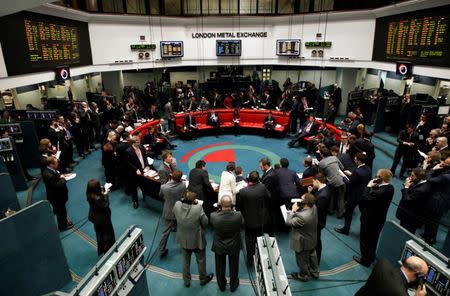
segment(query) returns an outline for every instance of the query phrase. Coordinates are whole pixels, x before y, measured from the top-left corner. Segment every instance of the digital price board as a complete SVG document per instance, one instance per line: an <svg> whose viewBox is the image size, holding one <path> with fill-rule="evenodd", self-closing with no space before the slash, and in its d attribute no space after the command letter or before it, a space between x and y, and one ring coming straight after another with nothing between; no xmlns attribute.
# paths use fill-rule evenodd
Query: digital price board
<svg viewBox="0 0 450 296"><path fill-rule="evenodd" d="M374 47L372 59L378 61L406 61L418 64L432 65L446 67L450 66L450 54L449 50L450 42L449 28L450 24L450 5L440 7L381 18L377 18L374 41Z"/></svg>
<svg viewBox="0 0 450 296"><path fill-rule="evenodd" d="M279 56L299 56L300 54L300 47L301 41L298 39L289 39L285 40L277 40L277 44L276 53Z"/></svg>
<svg viewBox="0 0 450 296"><path fill-rule="evenodd" d="M241 56L241 40L216 40L216 56Z"/></svg>
<svg viewBox="0 0 450 296"><path fill-rule="evenodd" d="M305 42L305 47L317 47L330 48L332 46L332 42L328 41L316 41L312 42Z"/></svg>
<svg viewBox="0 0 450 296"><path fill-rule="evenodd" d="M49 70L53 70L58 67L63 66L75 66L88 65L92 64L92 59L88 27L87 23L29 12L21 12L0 18L0 25L2 29L0 35L0 40L8 74L9 76Z"/></svg>
<svg viewBox="0 0 450 296"><path fill-rule="evenodd" d="M156 44L134 44L130 45L131 50L152 50L156 49Z"/></svg>
<svg viewBox="0 0 450 296"><path fill-rule="evenodd" d="M183 45L183 41L162 41L160 42L161 52L161 58L166 58L183 57L184 53Z"/></svg>

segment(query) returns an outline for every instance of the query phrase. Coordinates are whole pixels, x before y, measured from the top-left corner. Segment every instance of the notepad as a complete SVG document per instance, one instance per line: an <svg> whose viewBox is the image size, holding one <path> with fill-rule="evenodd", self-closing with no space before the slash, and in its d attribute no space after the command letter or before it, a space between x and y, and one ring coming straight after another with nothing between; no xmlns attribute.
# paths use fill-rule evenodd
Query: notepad
<svg viewBox="0 0 450 296"><path fill-rule="evenodd" d="M76 173L71 173L69 174L63 175L64 179L67 181L74 179L76 177Z"/></svg>
<svg viewBox="0 0 450 296"><path fill-rule="evenodd" d="M281 206L280 207L281 210L285 223L287 219L287 209L285 205L283 205Z"/></svg>

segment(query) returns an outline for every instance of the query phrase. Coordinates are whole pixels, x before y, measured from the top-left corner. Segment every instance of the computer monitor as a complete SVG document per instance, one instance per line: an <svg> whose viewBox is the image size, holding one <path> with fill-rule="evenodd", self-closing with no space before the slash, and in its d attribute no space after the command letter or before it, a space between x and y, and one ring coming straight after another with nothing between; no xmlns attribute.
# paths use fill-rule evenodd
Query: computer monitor
<svg viewBox="0 0 450 296"><path fill-rule="evenodd" d="M438 115L448 115L450 112L450 105L445 105L447 106L439 106L438 109Z"/></svg>
<svg viewBox="0 0 450 296"><path fill-rule="evenodd" d="M427 94L422 93L418 93L415 95L414 102L415 103L427 103L428 101L428 99L429 95Z"/></svg>

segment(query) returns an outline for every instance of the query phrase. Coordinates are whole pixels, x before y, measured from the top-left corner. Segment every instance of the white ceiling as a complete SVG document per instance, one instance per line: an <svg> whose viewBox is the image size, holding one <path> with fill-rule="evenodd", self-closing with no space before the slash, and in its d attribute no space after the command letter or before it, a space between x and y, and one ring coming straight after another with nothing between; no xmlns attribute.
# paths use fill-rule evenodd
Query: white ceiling
<svg viewBox="0 0 450 296"><path fill-rule="evenodd" d="M30 9L41 5L47 3L54 2L50 0L3 0L2 2L1 0L0 11L0 16L4 16L10 14L11 14L24 10Z"/></svg>

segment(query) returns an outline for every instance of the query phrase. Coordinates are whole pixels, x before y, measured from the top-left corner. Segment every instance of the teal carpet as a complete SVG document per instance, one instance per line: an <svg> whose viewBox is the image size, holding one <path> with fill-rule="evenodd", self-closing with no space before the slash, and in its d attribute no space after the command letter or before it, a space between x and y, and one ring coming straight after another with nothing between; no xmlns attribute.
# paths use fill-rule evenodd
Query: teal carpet
<svg viewBox="0 0 450 296"><path fill-rule="evenodd" d="M306 156L303 148L287 148L287 139L268 139L260 136L244 135L237 137L230 135L217 137L201 137L192 141L174 140L178 147L174 152L179 167L186 176L197 159L204 158L214 160L206 165L212 179L217 181L227 162L231 160L236 161L237 165L243 167L245 176L253 170L258 170L258 160L265 156L278 160L281 156L290 159L290 168L299 172L303 171L302 159ZM323 250L321 267L321 276L319 280L306 283L290 280L292 294L313 295L352 295L361 287L362 283L353 281L358 279L366 280L371 270L352 262L352 256L359 253L359 211L355 210L350 236L344 236L336 233L333 228L343 226L343 220L339 220L332 216L328 217L326 229L322 230ZM69 192L68 215L80 230L61 233L61 239L69 265L76 281L83 277L95 264L98 259L96 249L94 226L87 220L88 208L85 193L87 181L93 178L105 183L103 167L101 165L101 152L97 150L85 158L74 170L77 174L76 178L68 182ZM196 280L189 289L184 288L181 278L181 254L175 240L175 235L171 234L168 244L169 254L163 259L155 257L146 273L150 295L210 295L221 294L215 281L202 288ZM158 224L162 206L162 202L149 198L144 203L140 200L140 208L133 209L131 199L120 190L110 192L110 199L114 229L118 238L130 225L135 224L144 230L144 239L148 250L144 257L147 257L156 231L152 252L157 248L162 229ZM277 237L287 274L298 270L294 254L289 247L289 236L285 234ZM249 295L253 294L249 279L249 275L244 263L244 259L241 253L240 264L240 273L241 285L234 295ZM390 168L392 159L378 149L373 174L380 168ZM207 229L207 272L214 272L214 255L210 250L212 240L211 231ZM45 189L41 181L34 190L33 202L45 199ZM393 183L396 188L394 203L399 204L401 181L394 178ZM392 204L388 213L388 219L395 220L396 206ZM194 258L191 265L191 274L198 274ZM68 292L75 286L74 282L63 289ZM384 150L393 151L388 143ZM438 239L442 241L445 234L440 234ZM155 161L155 167L159 167L160 161ZM253 278L255 272L251 272Z"/></svg>

